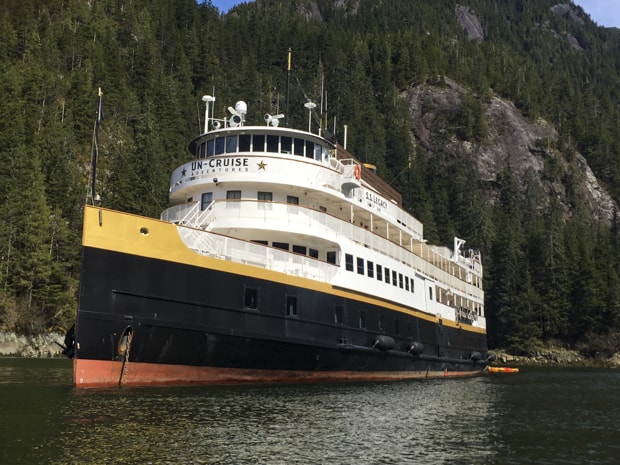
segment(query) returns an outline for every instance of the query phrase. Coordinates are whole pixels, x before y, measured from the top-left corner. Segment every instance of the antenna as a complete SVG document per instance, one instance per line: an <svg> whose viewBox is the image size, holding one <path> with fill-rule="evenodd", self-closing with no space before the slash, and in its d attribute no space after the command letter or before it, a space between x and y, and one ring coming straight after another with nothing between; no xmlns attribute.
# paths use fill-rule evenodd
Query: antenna
<svg viewBox="0 0 620 465"><path fill-rule="evenodd" d="M284 114L280 114L274 115L266 114L265 113L264 118L265 121L268 126L277 127L279 126L279 120L285 117L285 115Z"/></svg>
<svg viewBox="0 0 620 465"><path fill-rule="evenodd" d="M205 102L205 118L204 129L204 133L208 133L209 113L209 107L211 102L215 102L216 98L213 96L209 95L205 95L202 97L202 101Z"/></svg>
<svg viewBox="0 0 620 465"><path fill-rule="evenodd" d="M311 132L311 127L312 113L313 109L317 107L316 103L315 103L308 99L304 105L304 107L308 109L309 113L308 132Z"/></svg>
<svg viewBox="0 0 620 465"><path fill-rule="evenodd" d="M242 101L237 101L234 108L229 106L228 110L232 115L229 120L230 127L238 127L243 125L247 111L247 106L246 102Z"/></svg>
<svg viewBox="0 0 620 465"><path fill-rule="evenodd" d="M291 49L289 46L288 53L287 75L286 92L286 108L285 115L286 113L285 126L288 127L289 125L288 119L289 111L289 93L290 85L291 63Z"/></svg>

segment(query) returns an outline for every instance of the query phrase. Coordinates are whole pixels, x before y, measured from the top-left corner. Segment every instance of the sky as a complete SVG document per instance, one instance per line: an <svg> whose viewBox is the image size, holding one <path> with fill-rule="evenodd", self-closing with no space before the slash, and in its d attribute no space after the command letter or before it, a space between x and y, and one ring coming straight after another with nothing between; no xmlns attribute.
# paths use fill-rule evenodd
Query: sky
<svg viewBox="0 0 620 465"><path fill-rule="evenodd" d="M592 20L600 26L613 27L620 27L620 0L573 0L575 4L581 6L585 12L589 14Z"/></svg>
<svg viewBox="0 0 620 465"><path fill-rule="evenodd" d="M573 0L575 4L581 6L590 16L592 20L600 26L613 27L620 27L620 0ZM222 12L226 12L236 4L243 3L238 0L212 0L212 4L218 8ZM558 0L558 3L562 3L562 0Z"/></svg>

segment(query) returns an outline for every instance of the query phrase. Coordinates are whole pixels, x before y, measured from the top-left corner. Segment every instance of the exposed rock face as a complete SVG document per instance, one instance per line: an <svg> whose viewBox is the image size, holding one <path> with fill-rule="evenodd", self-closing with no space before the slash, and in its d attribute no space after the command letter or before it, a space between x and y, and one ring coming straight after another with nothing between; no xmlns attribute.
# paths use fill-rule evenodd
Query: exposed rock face
<svg viewBox="0 0 620 465"><path fill-rule="evenodd" d="M415 123L415 136L419 145L426 149L429 157L440 152L467 154L475 161L480 179L488 185L489 200L493 202L498 198L502 185L500 173L509 165L522 187L527 177L534 178L546 196L542 208L553 195L561 201L567 218L573 215L569 204L566 187L560 180L563 176L552 179L546 172L546 165L552 162L562 175L568 173L579 178L580 192L592 213L592 220L608 221L613 218L615 205L611 197L598 182L587 162L580 154L563 154L559 150L558 132L543 119L535 122L527 120L511 102L497 97L493 97L483 104L488 128L486 141L480 144L458 139L445 128L445 121L449 121L460 109L461 98L468 91L453 81L446 79L446 87L437 87L424 84L410 87L403 95L409 104Z"/></svg>
<svg viewBox="0 0 620 465"><path fill-rule="evenodd" d="M476 15L472 12L468 6L456 5L455 12L456 16L459 23L465 30L467 34L467 38L470 40L484 40L484 32L481 24Z"/></svg>
<svg viewBox="0 0 620 465"><path fill-rule="evenodd" d="M58 344L63 344L65 336L58 333L53 333L34 336L19 336L13 333L0 332L0 356L29 357L56 357L62 355L62 347Z"/></svg>
<svg viewBox="0 0 620 465"><path fill-rule="evenodd" d="M571 4L563 3L559 3L561 4L557 4L550 8L552 13L558 16L564 16L578 24L583 25L584 21L576 12Z"/></svg>

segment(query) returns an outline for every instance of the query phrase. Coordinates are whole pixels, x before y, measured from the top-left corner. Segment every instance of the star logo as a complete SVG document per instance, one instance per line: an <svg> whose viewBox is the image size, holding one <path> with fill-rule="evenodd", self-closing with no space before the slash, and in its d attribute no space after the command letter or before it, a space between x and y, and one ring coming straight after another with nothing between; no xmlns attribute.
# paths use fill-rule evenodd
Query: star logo
<svg viewBox="0 0 620 465"><path fill-rule="evenodd" d="M186 176L186 169L184 168L181 173L183 178L184 177Z"/></svg>
<svg viewBox="0 0 620 465"><path fill-rule="evenodd" d="M265 162L264 164L264 161L259 162L261 163L257 163L258 169L259 170L266 170L266 166L267 166Z"/></svg>

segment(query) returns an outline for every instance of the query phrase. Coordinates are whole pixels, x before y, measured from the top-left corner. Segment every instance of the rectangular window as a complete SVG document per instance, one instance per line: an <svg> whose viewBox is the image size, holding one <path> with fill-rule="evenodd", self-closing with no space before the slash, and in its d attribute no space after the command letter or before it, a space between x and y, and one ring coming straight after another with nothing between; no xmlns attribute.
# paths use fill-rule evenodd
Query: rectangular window
<svg viewBox="0 0 620 465"><path fill-rule="evenodd" d="M347 271L353 271L354 267L353 266L353 256L350 254L345 254L345 266Z"/></svg>
<svg viewBox="0 0 620 465"><path fill-rule="evenodd" d="M215 155L223 154L225 149L225 138L223 137L219 137L215 139Z"/></svg>
<svg viewBox="0 0 620 465"><path fill-rule="evenodd" d="M213 193L211 192L206 192L208 193L203 193L201 197L201 211L204 211L212 202Z"/></svg>
<svg viewBox="0 0 620 465"><path fill-rule="evenodd" d="M401 273L399 273L399 287L402 289L404 286L403 278L403 274Z"/></svg>
<svg viewBox="0 0 620 465"><path fill-rule="evenodd" d="M359 257L357 259L357 273L363 275L364 273L364 259Z"/></svg>
<svg viewBox="0 0 620 465"><path fill-rule="evenodd" d="M414 279L412 278L410 278L410 289L412 293L413 293L415 289L414 288Z"/></svg>
<svg viewBox="0 0 620 465"><path fill-rule="evenodd" d="M307 251L307 249L305 246L297 245L293 244L292 249L292 251L299 254L306 255Z"/></svg>
<svg viewBox="0 0 620 465"><path fill-rule="evenodd" d="M278 242L272 242L272 246L276 248L288 251L289 249L289 245L288 243Z"/></svg>
<svg viewBox="0 0 620 465"><path fill-rule="evenodd" d="M272 192L258 192L257 195L257 199L259 202L258 207L262 210L269 210L273 207L272 206L271 204L273 195Z"/></svg>
<svg viewBox="0 0 620 465"><path fill-rule="evenodd" d="M305 142L303 139L295 138L294 141L294 154L298 156L303 156L304 154L304 148Z"/></svg>
<svg viewBox="0 0 620 465"><path fill-rule="evenodd" d="M409 277L405 276L405 290L408 291L409 291Z"/></svg>
<svg viewBox="0 0 620 465"><path fill-rule="evenodd" d="M286 315L289 316L297 316L298 311L297 308L297 297L295 296L287 295L286 298Z"/></svg>
<svg viewBox="0 0 620 465"><path fill-rule="evenodd" d="M390 282L390 271L386 266L385 271L385 283L389 284Z"/></svg>
<svg viewBox="0 0 620 465"><path fill-rule="evenodd" d="M280 152L286 154L291 154L292 152L292 138L283 136L281 139L280 144L281 142Z"/></svg>
<svg viewBox="0 0 620 465"><path fill-rule="evenodd" d="M273 152L277 153L279 151L278 149L279 141L279 137L275 135L268 135L267 138L267 152Z"/></svg>
<svg viewBox="0 0 620 465"><path fill-rule="evenodd" d="M237 137L238 136L235 135L231 136L227 136L226 139L226 153L236 153L237 151Z"/></svg>
<svg viewBox="0 0 620 465"><path fill-rule="evenodd" d="M314 143L310 141L306 141L306 148L305 153L307 158L313 158L314 154Z"/></svg>
<svg viewBox="0 0 620 465"><path fill-rule="evenodd" d="M392 270L392 282L393 286L397 286L398 285L397 280L397 272L394 270Z"/></svg>
<svg viewBox="0 0 620 465"><path fill-rule="evenodd" d="M371 261L367 261L367 273L368 277L373 278L374 278L374 263Z"/></svg>
<svg viewBox="0 0 620 465"><path fill-rule="evenodd" d="M366 327L366 312L363 310L359 312L359 328L365 329Z"/></svg>
<svg viewBox="0 0 620 465"><path fill-rule="evenodd" d="M322 159L322 148L319 144L315 144L315 146L314 157L316 161L321 161Z"/></svg>
<svg viewBox="0 0 620 465"><path fill-rule="evenodd" d="M382 272L383 270L381 265L377 264L376 267L376 276L377 280L382 281L383 279L383 274Z"/></svg>
<svg viewBox="0 0 620 465"><path fill-rule="evenodd" d="M334 320L335 324L339 324L339 325L343 324L343 307L340 305L336 305L334 311Z"/></svg>
<svg viewBox="0 0 620 465"><path fill-rule="evenodd" d="M291 205L299 205L299 197L295 196L291 196L287 195L287 203Z"/></svg>
<svg viewBox="0 0 620 465"><path fill-rule="evenodd" d="M313 258L317 259L319 258L319 254L318 250L310 248L308 251L308 256L309 256Z"/></svg>
<svg viewBox="0 0 620 465"><path fill-rule="evenodd" d="M239 136L239 152L248 152L250 151L251 143L251 135L247 134L243 134Z"/></svg>
<svg viewBox="0 0 620 465"><path fill-rule="evenodd" d="M245 288L244 303L244 307L247 309L256 310L258 307L258 290L254 288Z"/></svg>
<svg viewBox="0 0 620 465"><path fill-rule="evenodd" d="M214 139L212 139L207 141L206 156L209 157L214 155L214 149L215 143Z"/></svg>
<svg viewBox="0 0 620 465"><path fill-rule="evenodd" d="M257 135L259 134L255 134L254 136L253 134L253 140L252 151L255 152L264 152L265 150L265 137L263 134Z"/></svg>
<svg viewBox="0 0 620 465"><path fill-rule="evenodd" d="M226 203L227 208L239 208L239 202L241 198L241 191L239 190L230 190L232 191L227 191L226 195L227 201L227 205Z"/></svg>
<svg viewBox="0 0 620 465"><path fill-rule="evenodd" d="M326 254L326 260L327 262L332 264L336 264L336 252L334 251L328 251Z"/></svg>
<svg viewBox="0 0 620 465"><path fill-rule="evenodd" d="M433 291L432 287L429 287L429 300L433 301Z"/></svg>

